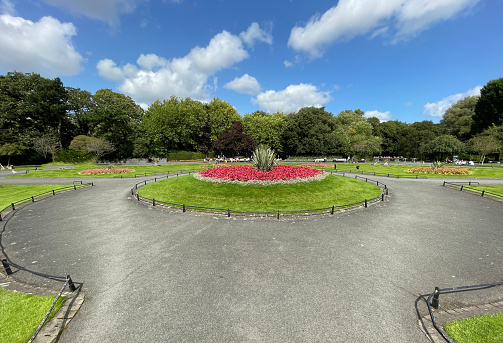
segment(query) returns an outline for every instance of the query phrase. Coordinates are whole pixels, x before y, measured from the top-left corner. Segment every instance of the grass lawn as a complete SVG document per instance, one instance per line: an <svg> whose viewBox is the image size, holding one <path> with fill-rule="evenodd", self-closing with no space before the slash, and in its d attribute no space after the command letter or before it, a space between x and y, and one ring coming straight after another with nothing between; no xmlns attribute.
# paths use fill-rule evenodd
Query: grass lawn
<svg viewBox="0 0 503 343"><path fill-rule="evenodd" d="M83 175L79 174L80 171L92 169L99 169L106 168L106 166L98 166L93 163L70 164L56 163L51 163L42 166L36 171L32 171L27 174L22 174L12 175L8 177L17 177L26 178L34 177L71 178L78 179L92 177L120 177L121 174L104 175ZM188 171L192 171L194 170L199 171L207 168L205 164L201 163L202 164L181 164L159 165L158 166L152 165L124 166L113 166L117 168L129 168L135 171L122 174L125 177L134 177L135 175L148 174L159 174L171 172ZM74 169L42 170L47 166L74 166Z"/></svg>
<svg viewBox="0 0 503 343"><path fill-rule="evenodd" d="M15 202L25 199L29 198L36 195L60 188L67 187L73 187L73 185L0 185L0 211ZM77 185L75 186L79 187L82 185ZM27 201L32 200L28 199Z"/></svg>
<svg viewBox="0 0 503 343"><path fill-rule="evenodd" d="M25 343L29 340L36 330L45 316L56 296L39 296L15 292L0 288L0 342L5 343ZM64 302L64 298L60 297L49 318L52 318Z"/></svg>
<svg viewBox="0 0 503 343"><path fill-rule="evenodd" d="M428 167L432 164L415 165L399 164L394 164L386 166L379 164L375 165L371 164L365 164L337 163L337 171L346 172L371 174L376 173L376 174L407 175L411 177L417 175L429 178L468 178L472 179L483 178L503 178L503 167L495 168L481 167L465 166L445 165L446 168L454 168L467 169L473 172L471 175L443 175L433 174L411 173L406 172L406 169L414 167ZM334 169L334 163L327 163L325 167L314 167L329 171ZM314 163L297 163L294 165L312 164ZM359 165L359 171L355 168Z"/></svg>
<svg viewBox="0 0 503 343"><path fill-rule="evenodd" d="M503 343L503 313L492 315L486 315L470 318L463 319L458 321L451 322L444 325L445 330L451 338L455 340L456 343Z"/></svg>
<svg viewBox="0 0 503 343"><path fill-rule="evenodd" d="M428 167L430 164L419 165L395 164L384 166L385 165L337 163L338 171L371 174L407 175L411 177L417 175L429 178L469 178L473 179L482 178L503 178L503 167L496 168L464 166L460 167L473 171L472 175L439 175L429 174L407 173L405 170L411 167L416 167L421 166ZM73 164L51 163L46 165L42 165L38 171L32 171L27 174L22 174L12 175L7 177L46 177L69 178L79 179L89 177L120 177L121 174L107 175L80 175L79 171L90 169L105 168L105 166L98 166L92 163ZM161 174L170 172L197 171L204 170L212 164L200 162L202 163L182 164L169 164L163 165L113 166L119 168L130 168L135 170L132 172L122 174L125 177L134 177L134 175L157 174ZM46 170L41 170L49 165L69 165L74 166L74 169ZM329 171L334 169L333 163L323 163L324 166L313 166L313 167ZM314 164L310 162L301 162L297 163L287 163L290 165L299 165ZM356 170L356 166L360 167L359 171Z"/></svg>
<svg viewBox="0 0 503 343"><path fill-rule="evenodd" d="M148 198L173 203L241 211L274 211L278 210L287 211L315 209L346 205L379 197L382 190L374 184L336 175L330 175L321 181L306 183L279 185L235 185L210 183L197 180L191 175L174 178L170 178L143 186L139 190L139 195Z"/></svg>
<svg viewBox="0 0 503 343"><path fill-rule="evenodd" d="M468 190L479 193L482 193L482 191L488 192L493 193L488 195L490 195L498 197L503 198L503 185L501 186L496 185L494 186L485 186L471 185L466 187L464 190Z"/></svg>

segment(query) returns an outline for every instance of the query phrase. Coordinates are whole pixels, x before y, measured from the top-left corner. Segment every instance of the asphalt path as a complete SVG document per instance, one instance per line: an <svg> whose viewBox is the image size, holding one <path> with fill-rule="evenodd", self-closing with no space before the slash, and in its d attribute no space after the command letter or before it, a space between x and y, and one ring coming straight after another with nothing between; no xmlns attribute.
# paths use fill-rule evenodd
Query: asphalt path
<svg viewBox="0 0 503 343"><path fill-rule="evenodd" d="M63 193L20 209L4 224L1 245L9 259L37 273L63 276L70 274L75 282L82 282L86 301L59 341L72 342L429 342L418 326L418 317L425 314L425 306L417 297L432 292L435 285L441 288L500 282L502 274L502 203L443 187L441 179L414 180L371 177L388 185L390 193L385 201L361 210L307 217L263 218L248 218L175 211L145 205L131 198L130 189L138 179L94 179L95 186ZM490 289L480 293L467 293L454 298L442 298L444 307L466 306L503 300L501 289ZM59 289L61 283L25 272L17 272L14 277L28 283ZM64 179L18 179L1 177L0 184L28 184L69 183ZM485 184L502 184L501 180L477 180Z"/></svg>

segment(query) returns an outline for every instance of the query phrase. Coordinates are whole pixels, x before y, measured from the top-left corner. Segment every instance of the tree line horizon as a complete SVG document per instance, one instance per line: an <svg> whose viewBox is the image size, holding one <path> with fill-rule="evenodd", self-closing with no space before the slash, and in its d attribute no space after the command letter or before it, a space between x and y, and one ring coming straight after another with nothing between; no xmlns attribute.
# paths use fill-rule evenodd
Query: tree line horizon
<svg viewBox="0 0 503 343"><path fill-rule="evenodd" d="M108 89L100 89L93 94L80 88L65 87L59 78L49 79L34 73L10 72L0 76L0 164L35 164L53 161L70 162L106 160L113 161L135 158L184 156L188 159L224 155L228 157L250 156L255 147L261 144L267 145L283 158L290 156L330 156L368 158L375 156L401 156L407 158L442 160L453 155L484 161L487 157L500 161L503 144L503 78L489 81L481 90L481 96L470 96L460 100L446 111L439 124L426 120L408 124L397 120L381 122L377 117L366 118L360 109L342 111L335 116L323 107L304 107L292 113L255 111L241 116L232 105L218 98L205 103L189 98L172 97L162 100L156 100L145 111L129 97Z"/></svg>

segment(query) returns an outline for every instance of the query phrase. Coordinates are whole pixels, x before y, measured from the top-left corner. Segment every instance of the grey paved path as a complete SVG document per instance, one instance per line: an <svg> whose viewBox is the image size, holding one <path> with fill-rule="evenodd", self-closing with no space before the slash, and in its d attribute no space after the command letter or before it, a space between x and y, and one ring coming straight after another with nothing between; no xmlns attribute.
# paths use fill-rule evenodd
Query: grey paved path
<svg viewBox="0 0 503 343"><path fill-rule="evenodd" d="M10 259L36 272L54 275L71 275L75 282L83 282L86 300L80 312L62 336L61 342L429 342L417 323L426 313L424 303L417 300L420 295L432 292L435 285L441 288L502 281L502 204L443 187L440 179L408 180L371 177L386 183L391 190L388 200L360 211L296 219L249 219L176 212L149 207L129 199L129 191L135 180L96 179L94 187L66 193L31 205L18 211L5 227L2 243ZM445 309L502 301L502 290L492 288L481 293L469 292L461 297L440 302ZM15 277L37 285L59 288L60 283L19 272ZM65 183L65 180L0 179L0 183ZM502 181L483 181L494 184Z"/></svg>

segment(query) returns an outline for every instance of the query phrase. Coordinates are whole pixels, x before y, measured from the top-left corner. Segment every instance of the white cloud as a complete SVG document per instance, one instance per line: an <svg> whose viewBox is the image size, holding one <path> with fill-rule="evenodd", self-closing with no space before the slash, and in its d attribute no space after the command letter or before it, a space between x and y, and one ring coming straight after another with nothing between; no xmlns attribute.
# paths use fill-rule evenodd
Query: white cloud
<svg viewBox="0 0 503 343"><path fill-rule="evenodd" d="M122 14L128 14L134 12L138 4L146 0L66 0L42 0L48 4L63 9L71 13L76 14L83 15L90 18L106 22L112 26L117 26L119 22L119 19Z"/></svg>
<svg viewBox="0 0 503 343"><path fill-rule="evenodd" d="M381 112L377 110L373 110L371 111L366 111L364 115L365 118L369 118L374 117L378 118L380 121L381 122L385 122L391 119L390 111L382 112Z"/></svg>
<svg viewBox="0 0 503 343"><path fill-rule="evenodd" d="M261 29L258 23L255 22L250 25L248 29L239 35L242 41L249 47L253 47L256 41L265 42L263 43L272 44L273 38L271 32L266 32L265 30Z"/></svg>
<svg viewBox="0 0 503 343"><path fill-rule="evenodd" d="M323 55L325 47L337 41L343 41L353 39L354 37L371 33L371 38L388 32L394 37L393 42L410 38L431 26L435 22L450 19L467 9L476 5L481 0L340 0L337 5L331 8L321 15L314 15L305 26L295 26L291 31L288 46L297 51L307 52L312 58L317 58Z"/></svg>
<svg viewBox="0 0 503 343"><path fill-rule="evenodd" d="M8 0L1 0L0 3L0 12L1 14L5 14L14 15L15 13L15 7L12 1Z"/></svg>
<svg viewBox="0 0 503 343"><path fill-rule="evenodd" d="M77 74L83 69L81 64L85 59L73 48L72 37L76 35L76 30L72 23L62 23L51 17L43 17L37 23L20 17L15 17L5 14L0 16L0 68L8 70L14 70L26 72L36 72L48 77Z"/></svg>
<svg viewBox="0 0 503 343"><path fill-rule="evenodd" d="M142 55L136 60L136 65L128 64L119 68L114 61L107 59L101 60L97 65L98 72L102 77L112 80L121 80L119 90L129 95L137 102L150 103L158 99L165 99L173 95L183 98L188 97L202 101L207 100L210 92L215 90L217 86L217 77L212 78L213 85L207 80L218 71L232 67L250 56L243 46L243 42L240 36L233 35L226 31L222 31L211 39L206 47L195 46L186 56L180 58L166 59L154 54ZM248 28L247 32L257 30ZM242 78L241 83L247 80ZM249 27L255 27L254 23ZM248 87L252 84L248 81Z"/></svg>
<svg viewBox="0 0 503 343"><path fill-rule="evenodd" d="M439 101L432 103L428 103L424 106L423 110L423 114L435 117L442 117L446 110L456 103L458 101L468 96L480 96L480 91L483 86L477 86L471 89L464 93L460 93L449 96Z"/></svg>
<svg viewBox="0 0 503 343"><path fill-rule="evenodd" d="M256 98L252 99L252 104L258 104L260 108L270 113L280 111L287 113L291 112L295 112L304 107L321 107L332 100L329 92L322 92L317 90L317 87L310 84L301 84L295 85L289 85L286 89L279 91L269 90L265 92L258 94Z"/></svg>
<svg viewBox="0 0 503 343"><path fill-rule="evenodd" d="M225 84L223 87L227 89L233 90L239 93L254 95L258 94L260 91L260 85L256 79L256 78L251 76L245 73L241 78L235 78L235 79Z"/></svg>
<svg viewBox="0 0 503 343"><path fill-rule="evenodd" d="M293 63L287 60L286 59L283 63L286 69L287 68L292 67L293 65Z"/></svg>

